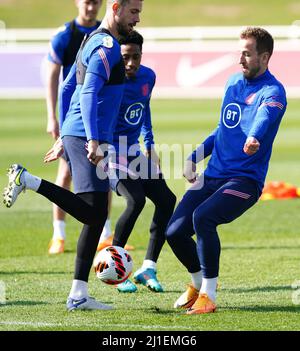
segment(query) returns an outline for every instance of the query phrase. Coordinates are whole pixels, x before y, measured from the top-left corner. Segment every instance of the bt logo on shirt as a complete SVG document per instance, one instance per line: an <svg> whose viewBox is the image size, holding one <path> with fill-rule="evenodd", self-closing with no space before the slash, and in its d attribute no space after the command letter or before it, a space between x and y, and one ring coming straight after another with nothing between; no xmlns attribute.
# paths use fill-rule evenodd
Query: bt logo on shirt
<svg viewBox="0 0 300 351"><path fill-rule="evenodd" d="M242 114L241 109L239 105L235 103L230 103L224 108L223 115L223 119L222 117L223 123L226 127L231 129L237 127L239 124L241 120Z"/></svg>
<svg viewBox="0 0 300 351"><path fill-rule="evenodd" d="M131 105L130 105L127 110L124 117L126 121L126 122L132 125L137 125L140 121L143 115L144 105L141 103L135 103Z"/></svg>

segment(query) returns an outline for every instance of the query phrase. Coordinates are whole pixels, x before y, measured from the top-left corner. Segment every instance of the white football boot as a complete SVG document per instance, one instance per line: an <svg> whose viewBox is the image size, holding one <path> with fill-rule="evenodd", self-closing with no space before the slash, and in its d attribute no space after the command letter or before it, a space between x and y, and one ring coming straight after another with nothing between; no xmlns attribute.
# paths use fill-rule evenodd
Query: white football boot
<svg viewBox="0 0 300 351"><path fill-rule="evenodd" d="M91 297L87 297L80 299L74 299L70 297L67 300L66 307L69 312L76 310L112 310L113 308L112 306L104 304L98 301Z"/></svg>
<svg viewBox="0 0 300 351"><path fill-rule="evenodd" d="M23 172L27 170L22 166L18 164L14 164L9 167L7 175L9 179L8 185L5 189L4 187L3 198L4 198L3 202L5 206L9 208L13 205L17 198L19 194L23 191L25 192L26 187L24 179Z"/></svg>

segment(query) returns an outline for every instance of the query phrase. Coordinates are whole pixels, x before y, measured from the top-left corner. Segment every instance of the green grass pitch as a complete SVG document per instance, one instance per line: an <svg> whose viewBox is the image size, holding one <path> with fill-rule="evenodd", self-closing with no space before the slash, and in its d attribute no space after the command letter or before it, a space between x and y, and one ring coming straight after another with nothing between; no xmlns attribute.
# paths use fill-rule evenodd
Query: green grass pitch
<svg viewBox="0 0 300 351"><path fill-rule="evenodd" d="M66 313L65 303L71 284L74 266L76 242L81 225L68 216L66 251L63 255L52 257L47 256L47 246L52 234L52 224L51 203L28 190L10 210L0 205L0 287L5 287L6 303L0 306L0 330L141 330L148 331L251 330L300 330L300 293L300 271L299 200L260 202L235 222L218 228L222 244L220 279L220 289L218 293L218 312L210 315L185 316L184 312L172 309L173 303L185 289L190 277L174 256L167 244L163 248L158 264L158 276L165 288L164 294L155 294L142 287L134 294L121 294L97 280L92 271L90 277L90 294L104 302L113 304L116 310L104 312L96 311L90 312ZM6 168L13 162L23 163L30 171L54 182L56 172L56 164L44 165L42 161L44 154L53 143L45 132L46 114L44 101L2 101L0 105L0 189L6 184ZM154 129L157 143L199 143L216 125L218 119L220 100L198 101L154 100L152 104ZM291 100L275 143L267 180L283 180L300 186L300 171L299 160L300 140L299 101ZM148 239L148 228L153 210L152 204L148 202L128 241L137 247L132 253L136 270L142 263ZM184 180L171 180L167 182L180 200L185 188ZM112 220L114 224L124 205L123 200L115 196L113 200ZM292 288L293 284L299 288Z"/></svg>
<svg viewBox="0 0 300 351"><path fill-rule="evenodd" d="M263 2L260 0L245 1L237 0L216 0L153 0L149 1L144 1L140 26L207 26L222 25L226 26L239 25L290 25L296 20L300 18L300 4L295 0L270 0ZM0 2L0 20L4 21L8 28L54 28L59 26L71 18L76 16L77 12L73 1L49 0L4 0ZM105 2L104 0L99 14L99 18L103 18L105 11Z"/></svg>

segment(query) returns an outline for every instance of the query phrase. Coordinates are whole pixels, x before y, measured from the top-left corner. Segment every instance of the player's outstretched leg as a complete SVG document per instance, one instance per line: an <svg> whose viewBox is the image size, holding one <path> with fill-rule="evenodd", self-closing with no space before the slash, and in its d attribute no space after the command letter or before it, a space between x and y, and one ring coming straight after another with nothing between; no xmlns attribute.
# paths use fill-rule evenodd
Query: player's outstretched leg
<svg viewBox="0 0 300 351"><path fill-rule="evenodd" d="M79 196L81 194L75 194L50 182L29 173L24 167L18 164L12 164L8 170L8 186L4 189L3 196L3 202L9 209L16 201L21 192L27 189L31 190L45 197L50 201L54 203L82 223L89 225L99 225L99 214L98 209L91 205Z"/></svg>
<svg viewBox="0 0 300 351"><path fill-rule="evenodd" d="M53 255L64 253L66 237L66 213L61 208L54 204L53 205L53 211L52 209L53 217L53 234L48 246L48 254ZM70 173L69 166L64 156L59 159L59 164L55 184L64 188L70 191L72 178Z"/></svg>

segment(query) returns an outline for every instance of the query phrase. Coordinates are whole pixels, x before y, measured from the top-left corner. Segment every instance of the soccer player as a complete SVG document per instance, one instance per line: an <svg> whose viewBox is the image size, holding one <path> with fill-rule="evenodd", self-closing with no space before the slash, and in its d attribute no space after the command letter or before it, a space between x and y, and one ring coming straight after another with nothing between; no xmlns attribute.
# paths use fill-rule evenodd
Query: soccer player
<svg viewBox="0 0 300 351"><path fill-rule="evenodd" d="M163 289L156 276L158 257L165 241L165 231L174 209L176 201L176 197L168 187L159 169L159 159L154 148L154 139L152 131L150 104L151 95L155 82L155 73L148 67L141 65L143 38L138 32L132 31L127 37L120 40L122 54L125 64L125 71L126 75L124 93L119 112L119 116L113 138L113 143L115 151L111 168L115 168L114 177L110 179L111 187L119 196L123 196L126 200L126 207L116 224L113 245L124 247L139 215L144 207L147 197L155 204L155 210L150 229L150 238L146 255L142 267L134 275L135 282L143 284L153 291L162 293ZM127 280L116 288L121 292L134 292L138 289L133 282ZM139 140L140 135L144 138L145 151L146 157L141 151ZM140 169L144 166L145 170L143 175Z"/></svg>
<svg viewBox="0 0 300 351"><path fill-rule="evenodd" d="M65 189L29 173L24 167L14 164L9 168L9 184L3 193L5 206L11 207L22 190L30 189L46 197L84 224L78 242L74 278L66 306L68 311L87 309L107 310L113 308L90 297L88 293L88 278L93 261L100 235L107 217L107 202L109 186L109 181L104 171L98 163L103 160L107 144L112 142L112 136L117 118L124 87L125 70L118 39L129 34L140 20L143 0L107 0L107 10L100 26L82 45L76 60L63 84L62 91L62 99L60 105L62 148L60 138L46 156L46 160L57 159L64 149L71 172L75 194Z"/></svg>
<svg viewBox="0 0 300 351"><path fill-rule="evenodd" d="M240 33L240 57L239 62L243 72L233 75L227 83L221 110L221 116L218 126L206 140L191 154L186 164L184 175L190 183L194 183L186 193L176 209L170 221L166 232L167 240L175 254L191 275L192 283L174 304L175 308L187 308L187 314L197 314L214 312L216 308L216 292L219 269L219 260L221 247L219 237L216 229L218 225L231 222L242 214L256 203L262 191L272 150L272 145L287 106L286 95L283 85L269 72L268 64L273 51L273 37L263 28L249 27ZM212 155L203 175L197 179L196 164L202 156ZM197 243L191 237L196 233Z"/></svg>
<svg viewBox="0 0 300 351"><path fill-rule="evenodd" d="M59 124L56 115L56 109L58 96L59 82L61 71L63 80L66 78L74 62L81 43L85 35L90 33L98 28L101 23L96 19L103 0L76 0L75 3L78 10L78 15L75 19L61 27L51 41L50 46L50 50L48 55L47 76L47 95L46 99L48 116L47 131L55 140L59 137ZM50 254L56 254L64 252L64 245L66 236L65 231L65 212L53 203L53 236L50 242L48 252ZM68 165L64 157L61 157L59 161L58 174L57 172L56 184L66 189L70 189L71 181L71 177Z"/></svg>

